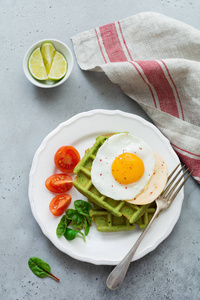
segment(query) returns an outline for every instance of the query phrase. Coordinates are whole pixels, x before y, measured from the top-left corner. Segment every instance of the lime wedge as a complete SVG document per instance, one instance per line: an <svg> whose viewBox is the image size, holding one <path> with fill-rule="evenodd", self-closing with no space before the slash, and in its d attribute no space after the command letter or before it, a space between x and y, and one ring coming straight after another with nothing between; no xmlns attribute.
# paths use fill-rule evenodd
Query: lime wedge
<svg viewBox="0 0 200 300"><path fill-rule="evenodd" d="M49 75L48 76L49 79L55 81L59 80L64 77L67 71L67 62L63 55L60 52L56 51L52 64Z"/></svg>
<svg viewBox="0 0 200 300"><path fill-rule="evenodd" d="M42 56L40 49L40 47L37 47L30 56L28 63L29 70L31 74L35 79L40 80L47 80L48 78L46 70L44 64Z"/></svg>
<svg viewBox="0 0 200 300"><path fill-rule="evenodd" d="M43 44L41 48L41 51L43 59L47 74L48 75L50 71L52 65L53 59L55 55L56 50L55 49L52 43L47 42Z"/></svg>

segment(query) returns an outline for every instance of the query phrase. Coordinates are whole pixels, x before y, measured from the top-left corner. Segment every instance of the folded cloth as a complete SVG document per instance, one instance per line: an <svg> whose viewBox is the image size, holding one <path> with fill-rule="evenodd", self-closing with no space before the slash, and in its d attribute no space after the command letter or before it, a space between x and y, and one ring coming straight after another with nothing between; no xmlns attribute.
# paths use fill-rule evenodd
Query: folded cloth
<svg viewBox="0 0 200 300"><path fill-rule="evenodd" d="M192 27L181 22L157 13L145 12L79 34L72 38L77 61L81 69L93 71L104 71L112 82L119 85L124 93L136 101L150 117L155 124L170 141L172 146L184 164L192 170L194 179L200 184L200 32Z"/></svg>

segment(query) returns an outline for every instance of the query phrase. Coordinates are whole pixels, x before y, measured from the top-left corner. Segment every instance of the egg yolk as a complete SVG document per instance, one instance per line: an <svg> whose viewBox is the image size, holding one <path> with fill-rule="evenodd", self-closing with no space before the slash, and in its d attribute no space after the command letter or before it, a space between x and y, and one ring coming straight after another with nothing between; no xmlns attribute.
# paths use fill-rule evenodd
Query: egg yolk
<svg viewBox="0 0 200 300"><path fill-rule="evenodd" d="M142 160L137 155L130 153L124 153L115 158L113 162L112 167L112 174L116 181L120 183L121 184L130 184L136 182L143 176L144 172L144 164Z"/></svg>

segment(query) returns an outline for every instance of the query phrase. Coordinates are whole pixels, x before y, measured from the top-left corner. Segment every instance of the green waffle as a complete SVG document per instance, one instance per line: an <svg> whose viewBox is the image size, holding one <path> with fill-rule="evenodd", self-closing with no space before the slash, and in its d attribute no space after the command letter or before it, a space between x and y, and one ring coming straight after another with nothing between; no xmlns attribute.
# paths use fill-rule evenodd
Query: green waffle
<svg viewBox="0 0 200 300"><path fill-rule="evenodd" d="M119 217L123 216L128 219L131 224L135 223L145 212L148 208L150 204L144 205L136 205L129 203L125 201L118 201L101 194L93 185L91 179L91 170L92 164L98 150L108 137L112 135L112 134L108 135L104 135L97 137L94 145L88 150L86 152L84 156L74 169L74 173L77 175L75 180L73 184L77 190L87 198L89 202L95 203L97 205L112 213L114 216Z"/></svg>
<svg viewBox="0 0 200 300"><path fill-rule="evenodd" d="M119 217L117 217L113 215L109 212L94 204L94 209L91 209L89 213L92 218L93 222L97 225L97 230L103 232L127 231L134 230L135 228L135 224L137 224L140 228L141 229L145 229L152 217L155 212L156 207L154 201L141 217L137 220L134 225L129 223L128 219L123 216Z"/></svg>
<svg viewBox="0 0 200 300"><path fill-rule="evenodd" d="M128 221L128 219L123 216L119 217L115 216L111 213L101 208L102 209L94 209L90 210L90 217L91 215L93 221L97 226L97 230L101 232L110 232L123 231L127 231L134 230L135 228L135 226Z"/></svg>
<svg viewBox="0 0 200 300"><path fill-rule="evenodd" d="M147 209L145 212L135 223L136 224L141 228L139 229L145 229L148 224L153 216L156 210L156 205L154 201Z"/></svg>

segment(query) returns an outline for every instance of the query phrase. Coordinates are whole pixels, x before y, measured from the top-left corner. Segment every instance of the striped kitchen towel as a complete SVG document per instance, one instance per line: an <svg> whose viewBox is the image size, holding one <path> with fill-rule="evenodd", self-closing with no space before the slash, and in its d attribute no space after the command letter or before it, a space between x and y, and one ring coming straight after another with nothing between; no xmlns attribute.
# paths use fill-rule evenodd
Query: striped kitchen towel
<svg viewBox="0 0 200 300"><path fill-rule="evenodd" d="M154 123L170 141L172 146L184 164L193 170L193 176L200 184L200 32L192 27L181 22L157 13L145 12L79 34L72 38L77 61L81 69L93 71L104 71L112 82L119 85L124 93L136 101L150 117Z"/></svg>

